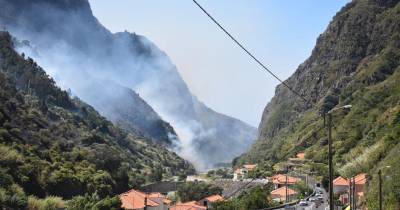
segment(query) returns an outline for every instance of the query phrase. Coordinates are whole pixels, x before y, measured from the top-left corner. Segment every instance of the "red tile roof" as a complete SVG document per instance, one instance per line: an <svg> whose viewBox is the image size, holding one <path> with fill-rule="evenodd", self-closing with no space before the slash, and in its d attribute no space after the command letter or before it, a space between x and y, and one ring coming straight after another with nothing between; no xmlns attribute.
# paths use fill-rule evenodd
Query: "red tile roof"
<svg viewBox="0 0 400 210"><path fill-rule="evenodd" d="M366 184L367 180L367 175L366 173L363 173L359 174L354 177L355 181L355 183L361 185L359 184L363 185Z"/></svg>
<svg viewBox="0 0 400 210"><path fill-rule="evenodd" d="M192 202L180 203L179 203L174 206L170 207L170 210L204 210L208 209L204 206L201 206L196 204L196 201L190 201Z"/></svg>
<svg viewBox="0 0 400 210"><path fill-rule="evenodd" d="M248 165L243 165L244 168L251 170L255 169L257 166L258 165L252 164L246 164Z"/></svg>
<svg viewBox="0 0 400 210"><path fill-rule="evenodd" d="M129 209L139 209L144 208L145 204L145 200L147 199L147 206L149 206L154 207L159 206L161 201L167 204L171 203L171 201L167 199L163 195L159 193L155 193L147 194L143 192L136 190L130 190L130 191L120 194L119 197L122 203L122 208Z"/></svg>
<svg viewBox="0 0 400 210"><path fill-rule="evenodd" d="M336 186L348 186L349 184L349 180L347 180L347 179L340 176L338 177L334 180L333 181L333 185Z"/></svg>
<svg viewBox="0 0 400 210"><path fill-rule="evenodd" d="M224 200L224 198L220 195L212 195L205 198L205 199L209 201L210 202L215 202Z"/></svg>
<svg viewBox="0 0 400 210"><path fill-rule="evenodd" d="M286 176L281 174L277 174L277 175L272 176L272 182L275 184L286 184ZM288 176L287 178L288 180L287 179L288 184L294 184L300 181L300 179L295 177Z"/></svg>
<svg viewBox="0 0 400 210"><path fill-rule="evenodd" d="M271 194L272 197L278 196L281 197L285 197L286 195L286 187L282 187L280 188L279 188L275 190L272 191ZM288 196L295 195L299 193L289 188L288 189Z"/></svg>

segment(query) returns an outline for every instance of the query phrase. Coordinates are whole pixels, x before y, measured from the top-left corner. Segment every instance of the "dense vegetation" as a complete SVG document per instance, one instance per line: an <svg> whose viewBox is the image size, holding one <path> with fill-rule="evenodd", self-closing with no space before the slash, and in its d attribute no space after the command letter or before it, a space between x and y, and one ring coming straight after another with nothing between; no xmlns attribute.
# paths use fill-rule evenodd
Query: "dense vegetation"
<svg viewBox="0 0 400 210"><path fill-rule="evenodd" d="M239 198L235 198L215 203L212 209L221 210L231 210L233 209L238 210L261 209L267 208L275 205L274 201L269 200L269 194L272 190L272 186L271 185L267 185L262 187L259 186L251 189L252 190L242 192L238 197Z"/></svg>
<svg viewBox="0 0 400 210"><path fill-rule="evenodd" d="M366 190L367 195L361 205L377 210L377 173L380 168L390 178L384 179L384 209L400 209L400 179L399 175L400 159L398 152L400 148L400 25L400 4L398 0L389 1L373 0L355 0L344 7L334 18L324 33L318 38L316 46L310 58L300 65L296 72L286 81L307 99L306 104L282 86L278 86L275 96L265 109L260 127L260 137L249 153L236 160L235 164L246 162L269 163L275 164L283 161L301 151L306 151L306 157L314 161L307 166L311 171L316 172L325 183L327 174L327 130L324 125L323 114L334 108L349 104L353 105L351 110L337 110L333 115L333 130L335 175L350 177L362 172L368 173L371 179Z"/></svg>
<svg viewBox="0 0 400 210"><path fill-rule="evenodd" d="M182 202L193 201L197 201L211 195L221 195L222 193L222 188L203 182L199 182L195 181L197 182L186 182L183 184L179 186L177 193L178 196Z"/></svg>
<svg viewBox="0 0 400 210"><path fill-rule="evenodd" d="M6 206L16 209L24 209L29 205L43 206L48 205L64 205L59 199L73 199L65 203L65 205L77 206L90 203L98 209L111 209L102 206L112 206L116 203L115 199L110 197L122 192L131 187L135 187L147 181L158 180L165 177L193 172L193 167L175 154L140 137L124 132L99 115L95 110L78 99L71 99L66 92L59 89L55 84L33 60L17 54L12 47L15 42L7 32L0 32L0 206ZM61 198L50 197L45 200L37 200L47 196L57 196ZM68 209L89 209L90 207L80 208L73 208ZM99 200L109 197L103 201ZM75 197L80 195L85 197ZM27 197L31 195L36 197Z"/></svg>

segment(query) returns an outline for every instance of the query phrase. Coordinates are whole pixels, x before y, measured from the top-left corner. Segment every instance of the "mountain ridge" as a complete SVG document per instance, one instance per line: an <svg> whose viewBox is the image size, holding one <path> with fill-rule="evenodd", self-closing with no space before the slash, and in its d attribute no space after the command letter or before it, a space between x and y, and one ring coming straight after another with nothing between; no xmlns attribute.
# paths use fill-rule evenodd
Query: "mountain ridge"
<svg viewBox="0 0 400 210"><path fill-rule="evenodd" d="M327 176L327 135L323 116L328 110L350 104L352 108L348 110L337 111L333 117L334 128L333 135L335 176L351 177L358 173L365 172L369 174L371 178L370 186L368 186L366 199L361 201L361 205L366 206L370 209L377 209L377 171L380 169L389 172L381 167L387 164L392 166L393 181L384 185L392 190L385 202L389 209L395 209L400 202L394 199L399 191L394 189L390 183L395 183L398 179L398 157L394 154L399 147L398 140L400 129L397 119L400 114L399 109L400 100L399 95L400 24L400 6L399 1L355 0L343 7L341 11L337 13L323 34L320 35L310 57L304 62L286 82L307 99L307 104L303 102L282 85L277 86L275 95L265 108L259 128L259 135L258 139L249 152L235 160L235 164L250 162L277 166L289 157L294 157L297 152L305 152L307 158L315 162L310 168L317 171L326 184ZM324 167L316 166L320 162Z"/></svg>
<svg viewBox="0 0 400 210"><path fill-rule="evenodd" d="M6 4L17 9L19 4L27 4L16 13L14 8L1 13L14 17L16 21L7 22L7 19L0 17L0 21L10 29L19 39L28 40L41 52L42 58L34 57L57 81L63 87L69 88L81 98L100 110L103 105L93 103L100 96L107 100L108 96L96 94L96 86L85 87L85 83L91 80L99 81L109 80L119 85L137 92L166 123L171 125L178 137L173 137L178 145L176 151L188 159L195 162L200 168L207 168L218 162L229 162L234 157L242 153L254 141L256 134L256 129L242 122L230 117L226 117L206 107L193 96L174 65L165 53L143 36L126 32L112 34L98 22L91 12L90 5L85 3L79 3L80 7L65 8L65 2L61 1L56 2L43 0L28 1L22 0L13 1L7 0L1 0L2 4ZM219 121L217 128L212 128L210 121L203 120L207 118ZM162 127L165 137L170 133L167 125ZM110 116L110 113L103 112L103 116ZM235 125L235 129L229 129L229 125ZM77 79L74 75L82 75ZM45 7L47 12L42 12ZM201 113L195 113L201 109ZM127 122L134 124L138 122ZM136 126L125 126L129 128Z"/></svg>

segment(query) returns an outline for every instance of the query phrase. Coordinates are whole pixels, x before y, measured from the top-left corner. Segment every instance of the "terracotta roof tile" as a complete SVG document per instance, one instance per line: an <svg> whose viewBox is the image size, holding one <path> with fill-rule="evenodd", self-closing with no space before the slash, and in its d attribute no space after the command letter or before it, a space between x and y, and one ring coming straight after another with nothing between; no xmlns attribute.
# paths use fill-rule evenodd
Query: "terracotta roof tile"
<svg viewBox="0 0 400 210"><path fill-rule="evenodd" d="M256 168L258 166L254 164L245 164L247 165L243 165L244 168L249 169L251 170Z"/></svg>
<svg viewBox="0 0 400 210"><path fill-rule="evenodd" d="M210 202L215 202L224 200L224 198L220 195L212 195L205 198L205 199L209 201Z"/></svg>
<svg viewBox="0 0 400 210"><path fill-rule="evenodd" d="M170 203L170 200L166 199L163 195L159 193L155 193L147 194L143 192L136 190L130 190L130 191L120 194L119 197L122 203L122 208L129 209L137 209L144 208L146 197L147 199L147 206L155 207L160 205L161 201L165 203Z"/></svg>
<svg viewBox="0 0 400 210"><path fill-rule="evenodd" d="M363 173L359 174L354 177L355 179L355 183L358 184L366 184L367 180L367 175L366 173Z"/></svg>
<svg viewBox="0 0 400 210"><path fill-rule="evenodd" d="M348 186L349 184L349 180L346 179L340 176L338 177L334 180L333 181L333 185L340 186Z"/></svg>
<svg viewBox="0 0 400 210"><path fill-rule="evenodd" d="M170 207L170 210L206 210L207 208L203 206L198 205L197 206L196 201L192 201L184 203L179 203L174 206Z"/></svg>
<svg viewBox="0 0 400 210"><path fill-rule="evenodd" d="M276 184L285 184L286 182L286 176L281 174L277 174L277 175L272 176L272 178L271 178L273 183ZM294 184L300 181L300 179L295 177L288 176L288 181L287 179L288 184Z"/></svg>
<svg viewBox="0 0 400 210"><path fill-rule="evenodd" d="M276 196L285 197L286 195L286 187L283 187L279 188L275 190L274 189L271 193L271 196ZM288 196L297 194L299 193L289 188L288 189L288 195L290 195Z"/></svg>

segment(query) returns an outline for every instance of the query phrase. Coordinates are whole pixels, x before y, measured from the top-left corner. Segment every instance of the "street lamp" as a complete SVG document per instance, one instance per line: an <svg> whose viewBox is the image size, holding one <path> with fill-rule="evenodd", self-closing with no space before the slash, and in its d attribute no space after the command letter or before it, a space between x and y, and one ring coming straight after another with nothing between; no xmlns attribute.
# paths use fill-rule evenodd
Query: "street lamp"
<svg viewBox="0 0 400 210"><path fill-rule="evenodd" d="M334 108L327 112L328 118L328 155L329 161L328 159L329 169L329 206L330 210L334 210L334 204L333 199L334 201L333 192L333 172L332 153L332 113L335 111L343 109L349 109L353 106L351 105L343 105L345 106Z"/></svg>

